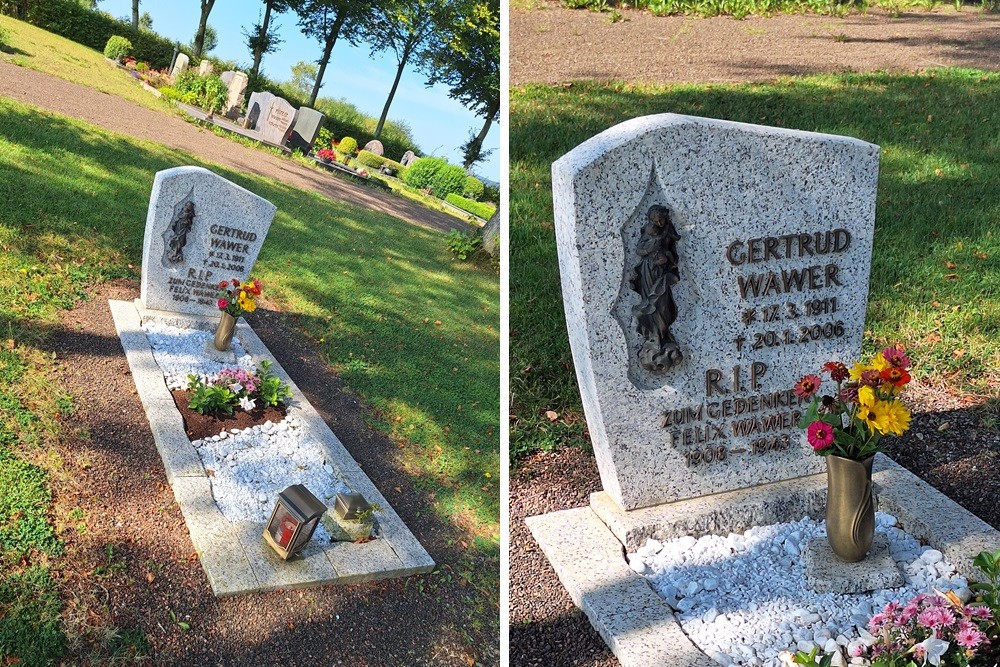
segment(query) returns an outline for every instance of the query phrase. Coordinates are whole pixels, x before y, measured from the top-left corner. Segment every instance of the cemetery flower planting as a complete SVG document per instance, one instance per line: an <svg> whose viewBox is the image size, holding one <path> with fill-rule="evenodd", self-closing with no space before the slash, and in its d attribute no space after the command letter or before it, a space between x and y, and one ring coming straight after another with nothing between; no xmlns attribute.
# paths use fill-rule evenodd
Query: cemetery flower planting
<svg viewBox="0 0 1000 667"><path fill-rule="evenodd" d="M216 304L222 313L214 341L215 349L219 351L225 351L229 349L235 328L236 320L245 313L253 313L256 309L255 298L261 294L262 286L259 280L255 279L242 283L238 278L234 278L229 281L220 281Z"/></svg>
<svg viewBox="0 0 1000 667"><path fill-rule="evenodd" d="M213 378L207 380L199 375L189 374L187 388L191 395L189 406L200 414L205 414L223 412L230 416L237 407L248 412L254 410L258 405L276 407L291 395L289 387L270 370L272 364L265 360L260 363L256 373L243 368L225 368Z"/></svg>

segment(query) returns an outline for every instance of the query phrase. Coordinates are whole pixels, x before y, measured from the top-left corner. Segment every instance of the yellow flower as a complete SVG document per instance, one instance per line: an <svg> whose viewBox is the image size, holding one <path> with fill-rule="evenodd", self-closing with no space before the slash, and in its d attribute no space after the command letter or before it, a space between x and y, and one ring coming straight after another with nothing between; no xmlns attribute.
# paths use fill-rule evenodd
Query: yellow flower
<svg viewBox="0 0 1000 667"><path fill-rule="evenodd" d="M887 408L887 403L883 401L875 400L872 405L860 405L855 415L860 421L866 425L873 434L877 431L881 433L886 433L889 427L889 414Z"/></svg>
<svg viewBox="0 0 1000 667"><path fill-rule="evenodd" d="M885 358L881 352L880 352L874 356L869 364L869 368L876 370L881 371L889 367L889 362Z"/></svg>
<svg viewBox="0 0 1000 667"><path fill-rule="evenodd" d="M865 371L872 370L872 366L863 364L856 361L849 371L849 380L856 383L860 381L862 375Z"/></svg>
<svg viewBox="0 0 1000 667"><path fill-rule="evenodd" d="M247 300L246 304L243 306L244 310L248 313L252 313L256 310L257 306L253 300Z"/></svg>
<svg viewBox="0 0 1000 667"><path fill-rule="evenodd" d="M878 397L874 389L867 385L863 385L858 388L858 401L860 405L870 407L874 405Z"/></svg>
<svg viewBox="0 0 1000 667"><path fill-rule="evenodd" d="M909 428L910 424L911 414L907 407L899 400L885 402L885 408L887 416L887 421L886 432L897 436L901 435Z"/></svg>

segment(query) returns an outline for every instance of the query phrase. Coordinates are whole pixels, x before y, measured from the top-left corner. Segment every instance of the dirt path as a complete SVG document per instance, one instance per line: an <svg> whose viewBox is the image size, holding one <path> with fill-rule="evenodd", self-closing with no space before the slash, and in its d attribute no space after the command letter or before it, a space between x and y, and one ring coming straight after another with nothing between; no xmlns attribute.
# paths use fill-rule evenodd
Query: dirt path
<svg viewBox="0 0 1000 667"><path fill-rule="evenodd" d="M218 136L181 119L90 88L47 74L0 61L0 95L40 107L49 111L79 119L110 131L166 145L233 169L274 179L293 186L317 192L333 200L347 202L393 216L421 226L444 231L469 229L468 225L449 215L427 209L409 200L346 181Z"/></svg>
<svg viewBox="0 0 1000 667"><path fill-rule="evenodd" d="M720 82L770 80L778 76L825 72L888 70L913 70L944 66L958 66L1000 70L1000 14L983 14L973 9L940 8L932 12L911 12L894 19L880 10L841 18L822 16L784 15L768 18L753 17L740 21L729 18L656 17L641 11L622 11L625 21L610 23L608 14L561 8L557 3L540 0L539 9L510 11L510 80L512 87L530 82L551 83L585 79L648 82Z"/></svg>

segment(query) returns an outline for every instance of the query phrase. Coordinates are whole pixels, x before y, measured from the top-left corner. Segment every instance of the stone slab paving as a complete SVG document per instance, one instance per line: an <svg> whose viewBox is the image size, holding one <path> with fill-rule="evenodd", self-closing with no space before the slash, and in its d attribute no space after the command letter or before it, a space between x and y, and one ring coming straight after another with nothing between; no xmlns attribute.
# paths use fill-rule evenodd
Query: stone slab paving
<svg viewBox="0 0 1000 667"><path fill-rule="evenodd" d="M716 664L687 638L666 602L629 568L624 556L626 546L632 552L650 536L663 540L684 535L725 534L755 525L801 519L803 514L823 518L826 492L825 474L627 512L619 509L605 493L591 495L591 506L526 518L526 523L576 605L584 612L624 667L712 667ZM878 510L894 515L903 529L941 551L960 573L973 580L984 578L971 561L981 550L1000 548L999 532L889 458L881 454L876 457L873 476Z"/></svg>
<svg viewBox="0 0 1000 667"><path fill-rule="evenodd" d="M858 594L876 590L896 588L905 585L905 578L891 555L888 540L883 533L876 533L870 550L866 558L860 562L847 563L837 557L826 538L815 539L806 544L802 552L806 581L811 589L820 593Z"/></svg>
<svg viewBox="0 0 1000 667"><path fill-rule="evenodd" d="M307 435L319 441L337 476L356 492L383 508L378 514L378 539L362 544L346 543L322 544L312 540L299 558L283 562L263 543L263 523L231 522L222 515L212 496L210 481L197 453L184 432L183 421L174 404L141 325L145 319L180 327L214 331L215 318L146 309L140 302L109 301L109 307L167 475L214 594L222 596L335 583L346 584L431 572L436 564L378 490L247 323L240 318L235 335L246 352L257 361L271 360L273 372L290 387L293 398L288 407L288 418L299 418Z"/></svg>

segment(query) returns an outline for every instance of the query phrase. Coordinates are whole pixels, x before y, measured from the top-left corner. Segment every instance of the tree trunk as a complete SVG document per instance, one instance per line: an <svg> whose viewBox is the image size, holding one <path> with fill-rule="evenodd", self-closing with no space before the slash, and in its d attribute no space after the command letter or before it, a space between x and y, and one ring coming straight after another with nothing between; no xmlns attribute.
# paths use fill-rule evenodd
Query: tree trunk
<svg viewBox="0 0 1000 667"><path fill-rule="evenodd" d="M213 7L215 0L201 0L201 14L198 29L195 40L194 47L194 56L196 60L201 59L204 43L205 31L209 15Z"/></svg>
<svg viewBox="0 0 1000 667"><path fill-rule="evenodd" d="M374 138L379 138L387 117L388 112L395 94L404 69L412 50L414 40L411 39L405 44L403 52L399 62L395 78L374 133Z"/></svg>
<svg viewBox="0 0 1000 667"><path fill-rule="evenodd" d="M250 80L256 81L263 55L263 42L261 42L255 51ZM265 0L265 10L262 23L262 35L266 36L269 29L269 21L271 10L272 0Z"/></svg>
<svg viewBox="0 0 1000 667"><path fill-rule="evenodd" d="M482 149L482 145L488 133L495 115L499 112L500 101L498 97L489 109L482 129L469 145L469 149L466 153L466 157L464 166L467 170L477 161Z"/></svg>
<svg viewBox="0 0 1000 667"><path fill-rule="evenodd" d="M132 24L133 30L139 30L139 8L140 0L132 0Z"/></svg>
<svg viewBox="0 0 1000 667"><path fill-rule="evenodd" d="M484 227L481 228L479 234L482 241L482 248L492 256L496 256L499 251L500 240L499 239L501 228L500 207L491 217Z"/></svg>
<svg viewBox="0 0 1000 667"><path fill-rule="evenodd" d="M327 36L324 52L320 63L314 87L309 101L308 106L314 108L318 96L325 70L331 56L332 51L338 37L342 25L346 17L346 11L340 10L330 32Z"/></svg>

